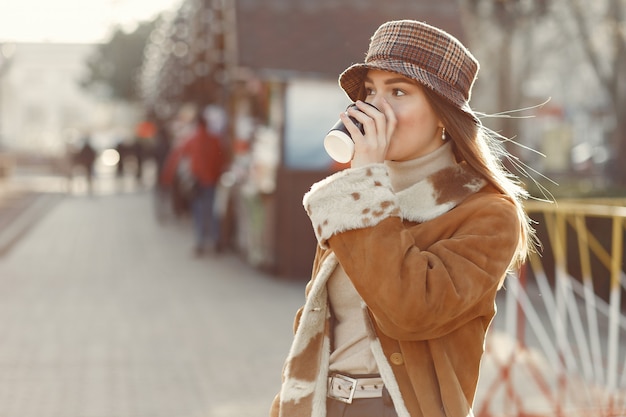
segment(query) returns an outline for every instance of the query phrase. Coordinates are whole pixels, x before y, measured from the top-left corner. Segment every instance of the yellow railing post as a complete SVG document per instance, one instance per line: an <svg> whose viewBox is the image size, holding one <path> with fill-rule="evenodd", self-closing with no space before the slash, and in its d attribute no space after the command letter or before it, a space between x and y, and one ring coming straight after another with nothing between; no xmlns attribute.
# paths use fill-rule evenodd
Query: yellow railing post
<svg viewBox="0 0 626 417"><path fill-rule="evenodd" d="M608 373L607 382L607 387L610 394L614 393L617 389L617 383L618 377L617 373L618 363L619 331L619 325L621 305L621 288L623 237L622 227L623 217L614 217L612 231L612 243L610 295L610 307L608 349L609 347L607 369Z"/></svg>

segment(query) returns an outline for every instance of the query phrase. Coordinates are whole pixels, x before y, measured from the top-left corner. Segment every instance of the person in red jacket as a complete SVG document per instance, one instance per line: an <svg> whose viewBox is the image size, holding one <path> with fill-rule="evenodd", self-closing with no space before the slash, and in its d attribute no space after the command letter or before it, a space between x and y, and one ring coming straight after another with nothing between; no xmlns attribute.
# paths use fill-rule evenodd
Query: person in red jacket
<svg viewBox="0 0 626 417"><path fill-rule="evenodd" d="M206 121L202 116L198 116L196 129L192 136L183 143L181 148L179 164L186 160L191 175L195 181L194 191L191 198L191 210L194 224L195 246L194 250L196 255L200 256L208 250L217 251L219 247L219 221L214 210L215 191L222 172L223 160L223 154L219 137L208 131Z"/></svg>

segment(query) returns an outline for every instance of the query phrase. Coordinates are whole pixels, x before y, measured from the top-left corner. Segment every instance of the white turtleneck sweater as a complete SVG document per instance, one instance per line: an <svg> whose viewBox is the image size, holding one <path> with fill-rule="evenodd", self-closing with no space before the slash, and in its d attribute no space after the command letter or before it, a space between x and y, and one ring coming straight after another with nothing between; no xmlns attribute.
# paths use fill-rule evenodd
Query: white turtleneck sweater
<svg viewBox="0 0 626 417"><path fill-rule="evenodd" d="M378 374L378 367L369 346L369 342L367 338L366 322L367 318L363 315L361 307L362 300L349 279L342 267L338 265L328 282L329 301L334 319L333 342L329 371L352 375ZM401 191L442 169L456 164L451 143L446 143L430 154L408 161L399 162L393 161L386 161L393 189L396 193Z"/></svg>

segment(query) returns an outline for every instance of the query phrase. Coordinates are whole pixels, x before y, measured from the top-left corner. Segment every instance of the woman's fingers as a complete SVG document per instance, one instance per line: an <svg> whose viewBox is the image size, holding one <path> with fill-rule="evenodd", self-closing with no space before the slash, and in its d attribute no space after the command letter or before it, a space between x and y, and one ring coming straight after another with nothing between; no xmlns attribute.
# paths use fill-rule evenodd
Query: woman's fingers
<svg viewBox="0 0 626 417"><path fill-rule="evenodd" d="M352 117L357 118L349 114L349 110L340 114L340 118L354 141L358 140L363 135L358 127L356 126L351 118Z"/></svg>
<svg viewBox="0 0 626 417"><path fill-rule="evenodd" d="M348 115L352 117L362 124L364 129L364 134L361 134L353 123L350 123L356 132L348 127L355 143L355 154L352 165L359 165L380 162L384 161L388 145L386 116L382 112L371 106L361 101L356 101L356 108L352 107L348 109ZM345 119L343 123L347 123Z"/></svg>

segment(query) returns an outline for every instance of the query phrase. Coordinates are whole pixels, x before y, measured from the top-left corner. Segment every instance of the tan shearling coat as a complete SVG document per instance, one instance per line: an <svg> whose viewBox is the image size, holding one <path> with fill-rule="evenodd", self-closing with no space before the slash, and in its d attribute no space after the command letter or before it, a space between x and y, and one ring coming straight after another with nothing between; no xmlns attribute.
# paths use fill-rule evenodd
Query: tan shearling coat
<svg viewBox="0 0 626 417"><path fill-rule="evenodd" d="M370 345L385 384L390 393L399 417L473 417L472 407L487 330L495 314L495 296L518 245L520 221L513 203L497 191L464 164L443 169L403 191L393 192L385 164L375 164L366 167L341 171L315 184L304 198L304 204L312 222L319 244L313 268L313 277L307 286L305 304L296 315L294 340L283 370L283 383L270 412L271 417L325 417L328 364L330 352L330 319L326 282L338 264L342 266L363 300L364 313L370 324Z"/></svg>

